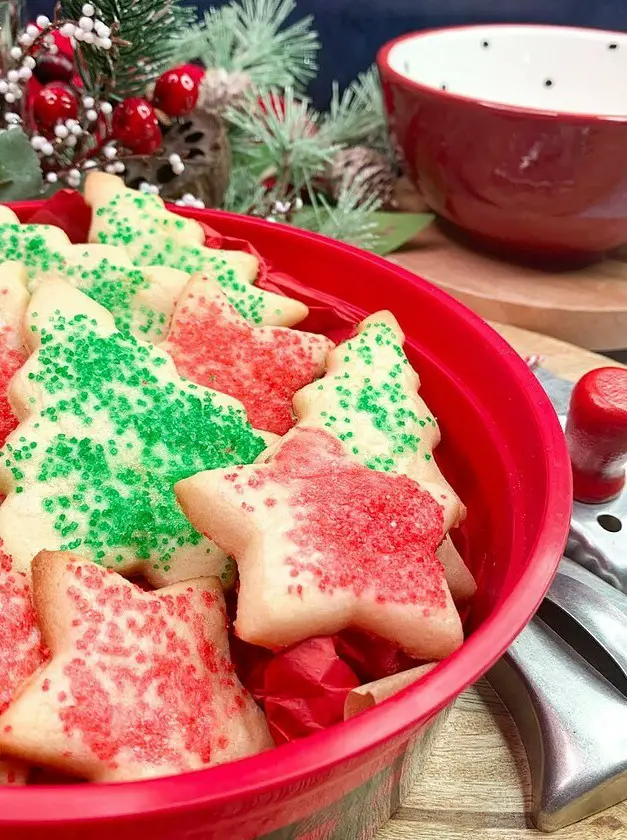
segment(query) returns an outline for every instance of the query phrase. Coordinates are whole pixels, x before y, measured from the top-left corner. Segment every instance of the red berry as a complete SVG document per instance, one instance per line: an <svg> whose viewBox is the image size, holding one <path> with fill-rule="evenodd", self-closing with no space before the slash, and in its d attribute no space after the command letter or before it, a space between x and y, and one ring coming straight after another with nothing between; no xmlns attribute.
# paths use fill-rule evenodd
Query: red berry
<svg viewBox="0 0 627 840"><path fill-rule="evenodd" d="M153 98L154 105L168 115L172 117L182 116L192 111L198 100L200 84L198 78L195 78L188 68L183 66L169 70L162 74L156 83Z"/></svg>
<svg viewBox="0 0 627 840"><path fill-rule="evenodd" d="M124 101L117 106L113 114L112 127L113 136L131 151L140 154L151 154L159 148L162 142L161 130L153 106L143 98L133 97Z"/></svg>
<svg viewBox="0 0 627 840"><path fill-rule="evenodd" d="M43 131L53 128L58 122L76 118L78 114L78 103L76 97L68 88L55 84L50 84L41 89L35 97L33 104L33 115L38 128Z"/></svg>

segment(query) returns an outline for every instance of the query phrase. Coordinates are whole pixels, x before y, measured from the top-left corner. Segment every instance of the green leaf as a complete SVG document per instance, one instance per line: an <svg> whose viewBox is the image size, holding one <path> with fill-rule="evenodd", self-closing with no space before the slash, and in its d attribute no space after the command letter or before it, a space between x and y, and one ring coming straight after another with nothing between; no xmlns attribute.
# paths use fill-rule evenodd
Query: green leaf
<svg viewBox="0 0 627 840"><path fill-rule="evenodd" d="M386 255L398 249L403 245L411 240L421 231L433 222L437 216L430 213L375 212L371 216L371 220L375 225L373 232L376 238L376 242L372 248L375 253L381 255Z"/></svg>
<svg viewBox="0 0 627 840"><path fill-rule="evenodd" d="M32 198L39 196L43 187L42 173L38 158L30 143L29 139L21 129L0 131L0 199L2 203Z"/></svg>

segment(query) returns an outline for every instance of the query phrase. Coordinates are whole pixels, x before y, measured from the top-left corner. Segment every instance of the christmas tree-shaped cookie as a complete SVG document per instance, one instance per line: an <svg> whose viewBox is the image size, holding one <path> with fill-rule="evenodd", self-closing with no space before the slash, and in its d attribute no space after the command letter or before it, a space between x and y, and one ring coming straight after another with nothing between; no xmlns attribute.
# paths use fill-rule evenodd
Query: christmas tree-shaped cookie
<svg viewBox="0 0 627 840"><path fill-rule="evenodd" d="M242 402L254 427L281 435L288 431L296 422L291 408L294 393L324 373L327 352L335 345L324 336L283 327L252 327L231 305L219 286L212 278L201 274L192 278L179 299L168 338L162 347L172 357L179 373L192 381L230 395Z"/></svg>
<svg viewBox="0 0 627 840"><path fill-rule="evenodd" d="M236 631L243 640L272 648L287 646L316 635L332 635L350 626L372 632L394 643L418 658L430 660L447 656L463 642L462 628L436 550L444 536L444 509L430 494L407 476L369 469L346 454L339 440L322 428L296 428L280 441L273 455L261 464L203 472L176 484L176 493L190 520L236 558L240 576Z"/></svg>
<svg viewBox="0 0 627 840"><path fill-rule="evenodd" d="M89 240L94 243L110 244L125 248L135 266L161 265L184 271L190 275L200 272L211 275L219 284L237 311L251 323L290 326L307 317L307 307L298 301L257 288L253 285L259 265L257 258L245 252L217 250L204 247L204 230L195 220L184 218L168 210L160 197L131 190L116 176L99 172L88 175L85 185L85 196L93 211Z"/></svg>
<svg viewBox="0 0 627 840"><path fill-rule="evenodd" d="M420 380L403 351L404 334L391 312L379 312L364 320L358 327L356 335L329 352L326 376L300 390L294 398L294 409L301 427L325 429L340 441L346 452L371 469L406 475L419 482L444 508L444 533L458 524L465 514L465 509L435 462L433 452L440 440L440 432L435 418L419 394ZM452 543L447 539L439 552L446 569L455 598L469 597L475 590L474 581Z"/></svg>
<svg viewBox="0 0 627 840"><path fill-rule="evenodd" d="M21 327L29 296L26 288L27 278L25 270L20 263L8 262L0 265L0 447L17 425L17 419L9 403L7 393L9 383L13 375L27 359Z"/></svg>
<svg viewBox="0 0 627 840"><path fill-rule="evenodd" d="M157 586L203 573L229 577L224 554L190 525L176 503L172 487L177 480L208 468L252 462L264 449L267 442L251 428L242 405L233 399L181 379L168 355L116 329L111 315L88 297L62 281L46 281L33 293L25 317L25 338L32 355L10 383L9 398L20 423L0 452L0 489L8 495L0 510L0 537L16 568L26 572L33 557L42 549L74 550L86 559L112 565L123 574L142 573Z"/></svg>
<svg viewBox="0 0 627 840"><path fill-rule="evenodd" d="M72 244L62 230L48 225L23 225L0 216L0 263L10 260L18 261L25 267L28 278L28 289L32 292L40 283L52 279L63 279L80 289L106 308L113 314L118 328L130 332L138 337L158 343L165 338L176 301L189 278L184 272L162 266L136 268L124 249L112 246Z"/></svg>
<svg viewBox="0 0 627 840"><path fill-rule="evenodd" d="M71 554L43 552L34 559L32 571L34 604L52 658L0 717L0 751L42 766L57 768L90 780L106 782L143 779L195 770L254 754L273 746L262 711L238 681L230 659L225 606L219 581L214 578L188 580L155 592L146 592L111 571L80 561Z"/></svg>

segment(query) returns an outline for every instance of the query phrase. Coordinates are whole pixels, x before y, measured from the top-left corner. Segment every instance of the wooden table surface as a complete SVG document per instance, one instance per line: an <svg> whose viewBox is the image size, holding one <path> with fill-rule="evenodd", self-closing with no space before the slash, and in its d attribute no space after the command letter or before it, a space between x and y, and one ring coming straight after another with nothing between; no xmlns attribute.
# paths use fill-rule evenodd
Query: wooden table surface
<svg viewBox="0 0 627 840"><path fill-rule="evenodd" d="M443 731L437 740L422 780L394 817L377 835L377 840L528 840L545 836L533 829L529 820L530 782L525 752L512 719L490 686L483 680L465 692L458 700ZM607 359L553 339L513 327L494 324L500 333L523 355L538 353L545 357L543 366L563 378L575 380L588 371L602 365L612 364ZM627 836L627 802L553 835L557 840L625 840Z"/></svg>

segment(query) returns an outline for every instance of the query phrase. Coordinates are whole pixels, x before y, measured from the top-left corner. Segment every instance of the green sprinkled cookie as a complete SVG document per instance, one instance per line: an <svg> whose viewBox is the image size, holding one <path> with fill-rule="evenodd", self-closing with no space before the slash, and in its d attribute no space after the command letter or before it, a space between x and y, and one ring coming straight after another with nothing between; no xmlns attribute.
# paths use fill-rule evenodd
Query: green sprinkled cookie
<svg viewBox="0 0 627 840"><path fill-rule="evenodd" d="M183 218L167 209L159 196L141 193L126 187L120 178L96 171L87 177L85 187L85 198L92 208L92 223L89 235L89 242L118 246L124 248L135 266L165 266L183 271L190 275L200 272L210 276L219 284L234 307L249 322L255 324L291 326L305 318L309 310L301 302L257 288L253 285L258 269L258 259L247 252L219 250L204 247L204 230L195 220Z"/></svg>
<svg viewBox="0 0 627 840"><path fill-rule="evenodd" d="M263 438L253 430L239 401L180 379L168 354L116 330L111 314L69 284L53 279L39 286L31 298L25 318L31 355L10 385L10 398L20 423L0 452L0 490L8 495L0 510L0 538L16 569L27 572L31 560L41 549L70 551L127 575L142 573L156 586L201 575L218 575L228 584L233 572L223 553L191 526L178 507L173 491L174 482L203 470L252 462L267 446Z"/></svg>

